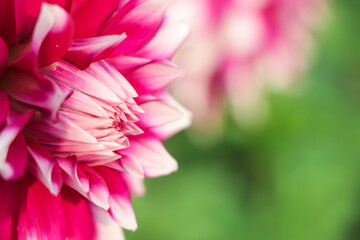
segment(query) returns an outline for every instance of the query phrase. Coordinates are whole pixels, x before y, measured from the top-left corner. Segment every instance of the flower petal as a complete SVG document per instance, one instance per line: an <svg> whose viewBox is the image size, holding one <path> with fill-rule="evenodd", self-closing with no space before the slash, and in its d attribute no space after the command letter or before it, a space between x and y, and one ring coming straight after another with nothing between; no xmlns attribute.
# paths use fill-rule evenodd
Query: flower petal
<svg viewBox="0 0 360 240"><path fill-rule="evenodd" d="M15 19L14 4L14 0L0 0L0 7L1 5L0 12L0 38L3 38L6 43L9 47L13 45L16 41L16 30Z"/></svg>
<svg viewBox="0 0 360 240"><path fill-rule="evenodd" d="M8 116L10 109L10 105L9 100L5 92L1 87L0 89L0 110L1 108L0 115L0 129L5 122Z"/></svg>
<svg viewBox="0 0 360 240"><path fill-rule="evenodd" d="M83 166L83 170L88 174L89 182L90 189L88 197L94 204L106 210L110 208L110 204L109 190L107 185L101 175L99 174L91 168Z"/></svg>
<svg viewBox="0 0 360 240"><path fill-rule="evenodd" d="M126 183L122 177L121 172L111 169L107 167L98 167L95 169L99 172L106 182L110 193L109 199L110 207L109 212L115 221L120 224L123 228L131 230L136 230L137 226L135 215L132 206L129 192Z"/></svg>
<svg viewBox="0 0 360 240"><path fill-rule="evenodd" d="M156 93L157 101L153 101L152 106L146 106L152 108L162 105L167 107L159 107L159 110L153 110L149 109L144 114L140 115L140 122L145 125L138 124L141 128L146 128L161 139L166 139L170 137L176 133L190 126L192 121L192 114L174 99L165 91L161 92L161 91ZM153 112L157 112L161 110L163 108L163 114L168 117L164 117L163 121L157 120L157 116L153 115ZM173 110L166 111L166 108ZM149 102L144 104L151 103ZM139 105L142 106L143 104ZM144 119L141 118L144 117Z"/></svg>
<svg viewBox="0 0 360 240"><path fill-rule="evenodd" d="M29 169L49 190L52 194L57 195L60 191L62 186L62 182L61 171L58 163L53 156L53 155L40 145L34 142L30 141L26 144L28 145L28 150L30 154L30 158Z"/></svg>
<svg viewBox="0 0 360 240"><path fill-rule="evenodd" d="M113 13L117 8L119 4L119 0L107 0L105 5L103 1L83 0L79 1L73 1L71 8L71 14L74 19L75 27L75 38L82 38L90 36L94 36L96 31L108 18L112 16ZM91 21L88 20L91 19Z"/></svg>
<svg viewBox="0 0 360 240"><path fill-rule="evenodd" d="M175 160L166 150L162 144L161 141L156 138L149 136L143 136L132 139L130 147L119 151L123 156L123 158L131 158L135 161L139 162L143 168L145 177L156 177L168 174L177 170L178 166Z"/></svg>
<svg viewBox="0 0 360 240"><path fill-rule="evenodd" d="M52 80L36 76L21 70L9 69L11 70L6 71L2 80L2 85L6 92L13 98L24 103L40 108L45 114L50 116L52 119L56 119L58 110L61 104L71 93L71 91L62 91L58 85Z"/></svg>
<svg viewBox="0 0 360 240"><path fill-rule="evenodd" d="M2 38L0 36L0 77L2 76L6 68L8 60L9 55L8 54L8 49L6 44Z"/></svg>
<svg viewBox="0 0 360 240"><path fill-rule="evenodd" d="M18 134L17 136L11 144L8 150L8 152L5 164L1 169L0 167L0 173L2 177L6 180L13 180L18 178L22 176L25 172L27 166L28 160L28 154L26 146L26 142L22 134Z"/></svg>
<svg viewBox="0 0 360 240"><path fill-rule="evenodd" d="M64 208L67 216L67 223L68 227L67 238L70 240L80 239L83 240L93 240L95 235L95 227L93 217L87 200L80 195L76 192L67 187L62 190L61 195L63 199Z"/></svg>
<svg viewBox="0 0 360 240"><path fill-rule="evenodd" d="M13 50L13 57L10 62L10 65L19 69L28 70L37 73L38 66L46 66L60 59L66 52L72 42L74 27L70 15L63 9L57 5L47 4L49 3L42 3L41 12L35 26L30 44L28 43L29 46L20 46Z"/></svg>
<svg viewBox="0 0 360 240"><path fill-rule="evenodd" d="M7 157L10 145L15 139L28 121L33 115L35 111L31 111L27 113L18 117L17 117L1 131L0 132L0 169L1 175L11 176L14 173L6 173L6 171L11 171L11 166L9 166L6 162ZM27 161L27 158L24 158L23 161ZM16 159L16 163L18 160L20 159ZM19 168L21 169L22 164Z"/></svg>
<svg viewBox="0 0 360 240"><path fill-rule="evenodd" d="M64 240L66 239L67 227L66 216L61 197L52 195L42 183L29 174L28 173L23 182L26 188L27 184L27 192L23 193L21 197L22 202L18 226L18 240L33 239L41 239Z"/></svg>
<svg viewBox="0 0 360 240"><path fill-rule="evenodd" d="M59 165L63 171L63 175L62 173L64 183L71 187L80 193L88 193L90 188L89 186L89 182L88 178L85 173L81 168L79 168L76 162L76 157L71 157L73 158L58 158L57 160L59 164Z"/></svg>
<svg viewBox="0 0 360 240"><path fill-rule="evenodd" d="M95 205L90 205L91 213L92 211L93 218L95 221L96 230L97 234L95 239L98 240L125 240L125 238L121 228L117 223L113 220L108 212L100 208Z"/></svg>
<svg viewBox="0 0 360 240"><path fill-rule="evenodd" d="M79 69L70 63L62 60L55 63L49 68L43 69L43 72L47 75L55 79L62 84L74 89L85 94L92 96L96 98L112 105L118 105L122 103L122 100L112 91L101 82L101 79L97 79L93 76L85 71Z"/></svg>
<svg viewBox="0 0 360 240"><path fill-rule="evenodd" d="M124 75L135 70L136 69L150 62L151 62L151 60L143 58L136 57L130 56L119 56L115 57L110 57L105 60L112 65L114 67L122 74Z"/></svg>
<svg viewBox="0 0 360 240"><path fill-rule="evenodd" d="M13 181L5 181L0 178L0 204L1 208L0 215L0 239L5 240L12 240L16 237L17 231L17 222L19 214L20 208L19 209L20 203L20 195L19 193L21 184L21 180Z"/></svg>
<svg viewBox="0 0 360 240"><path fill-rule="evenodd" d="M163 60L165 61L154 61L143 66L130 73L126 74L126 78L134 87L139 94L143 94L150 93L157 90L165 88L168 84L182 77L184 74L183 70L182 70L174 64L169 61Z"/></svg>
<svg viewBox="0 0 360 240"><path fill-rule="evenodd" d="M120 35L112 35L88 38L75 39L68 50L64 57L64 58L68 60L74 64L81 69L86 69L91 63L102 59L111 54L118 45L127 37L124 33Z"/></svg>
<svg viewBox="0 0 360 240"><path fill-rule="evenodd" d="M146 46L135 53L134 56L153 59L171 59L179 47L184 41L189 34L189 29L188 25L184 22L174 21L170 21L167 19L156 35Z"/></svg>
<svg viewBox="0 0 360 240"><path fill-rule="evenodd" d="M105 29L98 34L103 35L126 33L127 37L114 52L112 56L126 55L131 54L145 45L153 38L163 22L165 12L169 4L169 0L154 0L150 1L139 0L135 1L130 1L122 8L118 12L108 23Z"/></svg>

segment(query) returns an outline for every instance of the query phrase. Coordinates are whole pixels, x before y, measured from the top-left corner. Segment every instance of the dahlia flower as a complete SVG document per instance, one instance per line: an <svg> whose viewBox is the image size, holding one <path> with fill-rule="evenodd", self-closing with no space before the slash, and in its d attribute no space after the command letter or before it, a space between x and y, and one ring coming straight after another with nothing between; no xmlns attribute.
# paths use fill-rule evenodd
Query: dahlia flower
<svg viewBox="0 0 360 240"><path fill-rule="evenodd" d="M171 20L165 13L170 2L166 0L109 0L106 4L98 0L47 0L0 0L0 207L0 239L123 239L122 228L134 230L137 226L130 195L143 193L142 178L155 177L171 173L177 169L177 164L163 146L162 141L189 125L190 114L171 97L165 89L168 84L182 76L183 72L169 60L188 33L184 23Z"/></svg>
<svg viewBox="0 0 360 240"><path fill-rule="evenodd" d="M238 120L242 121L241 117L251 117L261 113L261 109L264 105L264 92L266 84L278 90L287 89L304 72L312 43L312 32L319 24L325 8L325 0L175 0L171 12L186 20L192 29L189 39L176 55L174 61L186 70L187 74L186 78L173 87L174 92L194 114L194 126L201 130L209 131L209 127L219 126L223 115L220 111L225 99L229 101Z"/></svg>

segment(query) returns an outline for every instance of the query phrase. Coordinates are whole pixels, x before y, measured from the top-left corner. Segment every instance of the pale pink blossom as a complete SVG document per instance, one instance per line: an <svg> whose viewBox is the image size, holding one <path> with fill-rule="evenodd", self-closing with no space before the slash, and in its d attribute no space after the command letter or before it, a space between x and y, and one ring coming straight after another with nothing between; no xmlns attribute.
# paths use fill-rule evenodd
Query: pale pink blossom
<svg viewBox="0 0 360 240"><path fill-rule="evenodd" d="M137 225L131 202L131 194L143 194L142 178L147 177L157 177L177 170L177 163L162 145L162 141L190 124L190 114L167 93L166 86L183 75L183 71L169 61L188 32L183 23L174 21L164 15L170 2L166 0L132 0L128 1L110 0L106 2L95 0L70 1L54 0L49 1L35 0L1 0L0 5L0 213L0 239L123 239L122 228L135 230Z"/></svg>
<svg viewBox="0 0 360 240"><path fill-rule="evenodd" d="M249 117L250 122L256 120L250 116L260 115L266 105L264 100L265 90L269 87L279 90L288 89L301 76L308 65L310 54L310 50L313 44L313 32L323 20L326 0L186 0L175 0L170 13L184 18L191 27L191 33L189 39L176 55L174 61L186 71L185 81L178 82L173 89L176 94L194 114L194 127L207 131L219 129L223 115L223 107L229 101L235 116L241 121Z"/></svg>

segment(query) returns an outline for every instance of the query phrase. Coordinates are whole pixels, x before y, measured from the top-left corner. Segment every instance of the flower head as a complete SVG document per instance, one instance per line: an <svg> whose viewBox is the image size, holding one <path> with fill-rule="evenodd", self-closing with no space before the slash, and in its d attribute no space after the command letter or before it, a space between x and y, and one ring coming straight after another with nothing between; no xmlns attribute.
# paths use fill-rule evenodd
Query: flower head
<svg viewBox="0 0 360 240"><path fill-rule="evenodd" d="M175 62L186 69L187 75L186 80L174 85L174 91L183 102L195 113L194 126L209 133L209 127L219 126L222 114L219 112L223 105L225 99L229 100L236 116L240 118L259 114L260 109L264 106L264 90L268 85L277 89L286 89L304 72L312 43L312 30L316 28L323 16L325 1L321 0L240 0L201 0L197 1L185 0L175 0L171 13L185 17L192 30L189 40L176 55Z"/></svg>
<svg viewBox="0 0 360 240"><path fill-rule="evenodd" d="M155 177L173 172L177 169L177 163L167 152L161 142L189 124L189 113L176 102L164 89L168 84L182 76L182 71L169 60L188 32L183 24L173 21L164 15L169 3L165 0L135 0L125 1L111 0L104 5L102 1L69 1L16 0L0 2L5 14L0 14L0 175L0 201L2 208L0 215L0 239L122 239L122 233L120 227L133 230L137 227L131 203L131 194L142 194L144 190L140 180L145 177ZM168 38L165 33L171 31L178 33Z"/></svg>

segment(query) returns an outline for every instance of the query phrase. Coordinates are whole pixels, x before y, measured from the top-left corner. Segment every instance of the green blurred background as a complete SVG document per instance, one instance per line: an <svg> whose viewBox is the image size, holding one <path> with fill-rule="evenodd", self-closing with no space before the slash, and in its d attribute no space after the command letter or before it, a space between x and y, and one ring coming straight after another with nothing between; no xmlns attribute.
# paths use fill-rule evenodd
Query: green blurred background
<svg viewBox="0 0 360 240"><path fill-rule="evenodd" d="M224 239L269 240L360 240L360 80L360 0L339 0L331 2L330 15L323 30L317 36L318 47L315 60L305 78L301 90L285 93L269 93L270 116L261 128L249 130L238 127L229 114L224 135L217 144L209 147L199 147L190 140L186 132L181 133L166 142L167 149L179 161L179 171L169 176L146 180L147 194L143 197L133 199L139 227L136 232L126 232L126 240L220 240Z"/></svg>

